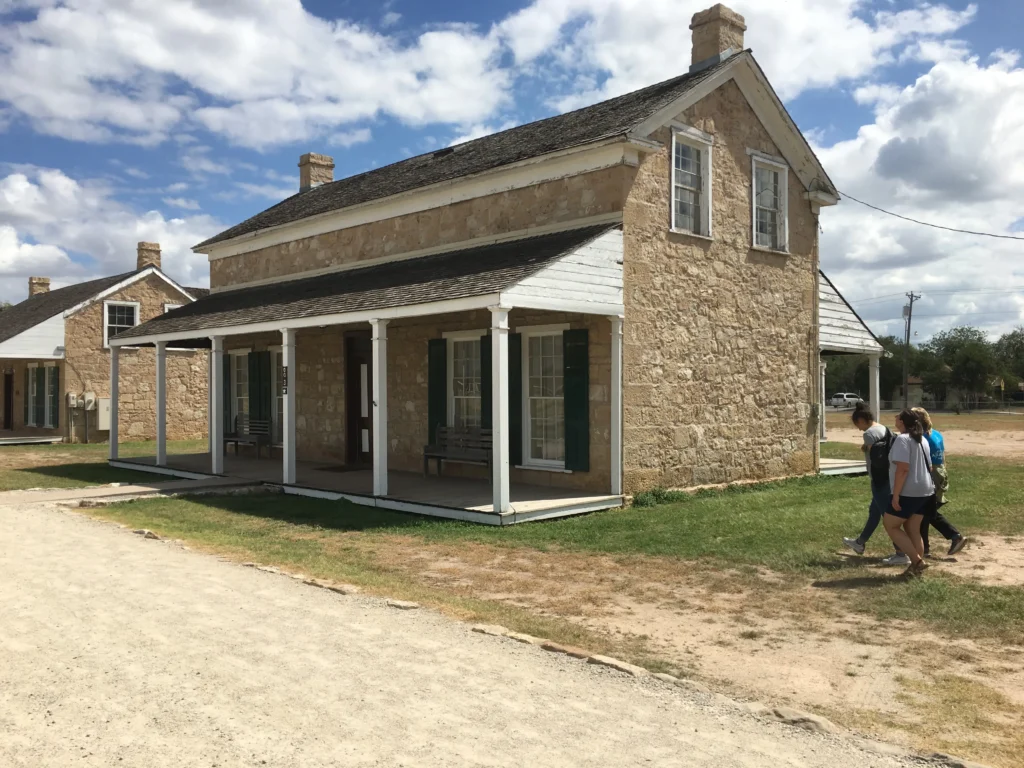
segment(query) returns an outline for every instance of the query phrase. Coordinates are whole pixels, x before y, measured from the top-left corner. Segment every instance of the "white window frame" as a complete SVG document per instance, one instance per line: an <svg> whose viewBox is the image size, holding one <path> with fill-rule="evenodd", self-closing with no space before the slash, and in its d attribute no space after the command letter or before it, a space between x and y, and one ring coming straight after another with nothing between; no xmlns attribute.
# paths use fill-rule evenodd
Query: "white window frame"
<svg viewBox="0 0 1024 768"><path fill-rule="evenodd" d="M164 314L172 310L180 308L184 305L183 304L169 303L164 303L163 308Z"/></svg>
<svg viewBox="0 0 1024 768"><path fill-rule="evenodd" d="M233 428L237 415L238 417L237 404L238 397L236 390L237 383L236 372L236 366L237 362L234 358L241 356L247 356L252 351L251 348L240 348L225 351L225 353L231 357L231 363L229 367L229 386L231 394L230 401L228 405L230 422ZM248 406L248 394L246 394L246 401Z"/></svg>
<svg viewBox="0 0 1024 768"><path fill-rule="evenodd" d="M133 327L140 325L140 310L141 312L140 302L134 301L105 300L103 303L103 349L109 349L108 336L109 338L109 316L108 307L113 306L129 306L134 308L135 312L135 323Z"/></svg>
<svg viewBox="0 0 1024 768"><path fill-rule="evenodd" d="M789 253L788 198L788 177L789 167L785 160L753 149L747 149L748 153L751 157L751 185L750 189L751 211L751 245L753 249L775 253ZM781 203L780 220L781 237L778 249L758 244L757 239L757 225L756 174L758 166L769 168L778 172L780 177L780 199Z"/></svg>
<svg viewBox="0 0 1024 768"><path fill-rule="evenodd" d="M484 374L482 367L482 346L485 342L482 337L487 336L488 332L485 328L476 330L445 332L441 335L446 341L446 393L447 407L446 422L448 427L454 427L455 409L454 380L454 341L478 341L481 345L481 382ZM483 394L481 390L481 396L480 410L482 416L484 407L482 400Z"/></svg>
<svg viewBox="0 0 1024 768"><path fill-rule="evenodd" d="M38 363L30 363L26 366L29 372L28 390L25 394L28 407L28 419L25 426L36 427L43 426L36 424L35 419L35 404L36 382L35 380L38 375L38 370L42 368Z"/></svg>
<svg viewBox="0 0 1024 768"><path fill-rule="evenodd" d="M685 124L672 123L672 139L669 161L670 165L670 229L673 233L713 240L712 215L713 189L712 184L712 149L714 142L714 137ZM684 144L701 152L701 182L700 207L701 211L700 231L696 232L676 227L676 180L675 157L677 144Z"/></svg>
<svg viewBox="0 0 1024 768"><path fill-rule="evenodd" d="M50 370L58 368L55 362L45 364L41 367L44 372L44 421L43 428L54 428L52 407L53 401L50 391L50 385L51 377ZM60 399L57 400L59 405Z"/></svg>
<svg viewBox="0 0 1024 768"><path fill-rule="evenodd" d="M561 335L564 331L570 329L570 324L558 324L516 327L515 332L521 335L522 340L521 347L522 360L521 364L522 374L522 463L519 467L525 469L536 469L560 472L566 472L564 458L560 461L556 460L532 459L530 455L531 430L529 384L529 339L535 337ZM563 349L563 366L564 364L564 347Z"/></svg>

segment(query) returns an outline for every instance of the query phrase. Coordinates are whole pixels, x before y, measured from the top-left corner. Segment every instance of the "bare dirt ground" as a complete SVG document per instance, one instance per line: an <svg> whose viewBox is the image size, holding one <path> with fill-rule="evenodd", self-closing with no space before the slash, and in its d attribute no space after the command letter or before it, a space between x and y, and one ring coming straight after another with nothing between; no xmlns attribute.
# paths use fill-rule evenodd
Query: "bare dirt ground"
<svg viewBox="0 0 1024 768"><path fill-rule="evenodd" d="M851 738L819 735L763 720L731 704L654 680L633 678L507 640L474 634L464 625L427 611L398 611L375 599L342 596L142 537L45 504L0 509L0 765L9 766L370 766L801 766L811 768L847 764L888 768L911 764L902 758L867 751Z"/></svg>
<svg viewBox="0 0 1024 768"><path fill-rule="evenodd" d="M501 600L545 614L569 619L597 632L641 638L652 655L670 662L669 672L709 682L716 688L770 703L808 708L887 740L922 749L955 750L966 742L990 741L993 764L1018 765L997 758L1024 746L1007 733L1024 727L1024 642L1018 645L962 639L953 643L911 623L881 622L852 612L844 604L844 592L811 586L779 590L782 578L770 572L717 572L693 563L657 558L619 558L496 548L478 545L429 545L420 540L400 541L390 537L373 542L372 551L389 564L461 594ZM1023 542L999 537L978 537L975 552L984 552L984 557L934 562L937 570L956 567L958 574L994 584L1024 584ZM934 728L935 714L972 712L970 727Z"/></svg>
<svg viewBox="0 0 1024 768"><path fill-rule="evenodd" d="M988 456L1002 458L1024 458L1024 423L1021 430L997 430L987 431L965 430L950 430L942 431L947 453L951 454ZM863 433L855 428L842 427L828 429L828 440L833 441L851 443L860 445L863 441Z"/></svg>

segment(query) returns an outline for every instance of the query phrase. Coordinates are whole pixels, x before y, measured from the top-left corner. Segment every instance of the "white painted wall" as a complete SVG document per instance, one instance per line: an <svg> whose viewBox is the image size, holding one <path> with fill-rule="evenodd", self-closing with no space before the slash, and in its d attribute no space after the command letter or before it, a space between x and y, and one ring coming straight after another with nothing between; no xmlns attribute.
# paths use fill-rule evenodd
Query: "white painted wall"
<svg viewBox="0 0 1024 768"><path fill-rule="evenodd" d="M870 331L823 274L819 273L819 301L820 349L821 353L836 352L848 352L879 355L883 350Z"/></svg>
<svg viewBox="0 0 1024 768"><path fill-rule="evenodd" d="M64 338L65 329L63 312L38 324L7 340L0 343L0 358L59 359L64 357Z"/></svg>
<svg viewBox="0 0 1024 768"><path fill-rule="evenodd" d="M509 289L502 292L502 299L517 305L521 302L528 304L533 300L558 300L575 303L613 305L621 305L623 301L623 232L619 229L613 229L588 244L565 256Z"/></svg>

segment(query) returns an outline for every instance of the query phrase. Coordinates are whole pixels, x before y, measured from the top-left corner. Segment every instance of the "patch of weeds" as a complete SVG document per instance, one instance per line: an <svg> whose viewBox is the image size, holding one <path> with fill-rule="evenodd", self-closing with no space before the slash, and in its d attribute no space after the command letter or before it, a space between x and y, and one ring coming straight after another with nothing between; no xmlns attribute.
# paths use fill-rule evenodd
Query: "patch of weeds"
<svg viewBox="0 0 1024 768"><path fill-rule="evenodd" d="M761 630L753 629L749 629L740 632L739 635L740 638L750 640L755 640L761 638L764 634Z"/></svg>

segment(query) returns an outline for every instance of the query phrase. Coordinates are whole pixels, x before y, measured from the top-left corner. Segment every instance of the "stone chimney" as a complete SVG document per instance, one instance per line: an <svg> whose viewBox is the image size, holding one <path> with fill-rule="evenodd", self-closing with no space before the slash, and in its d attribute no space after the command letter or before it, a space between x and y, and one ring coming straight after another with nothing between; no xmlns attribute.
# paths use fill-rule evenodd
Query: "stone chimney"
<svg viewBox="0 0 1024 768"><path fill-rule="evenodd" d="M147 267L153 266L159 269L161 266L161 249L159 243L143 242L138 242L137 247L137 269L141 270Z"/></svg>
<svg viewBox="0 0 1024 768"><path fill-rule="evenodd" d="M690 28L692 32L692 54L690 72L697 71L727 58L721 54L726 52L737 53L744 49L744 33L746 29L744 17L720 3L712 7L694 14L691 20Z"/></svg>
<svg viewBox="0 0 1024 768"><path fill-rule="evenodd" d="M310 189L333 181L334 162L332 157L315 153L306 153L301 156L298 165L300 172L300 191L306 191Z"/></svg>
<svg viewBox="0 0 1024 768"><path fill-rule="evenodd" d="M47 277L29 277L28 285L30 297L40 294L49 292L51 279Z"/></svg>

